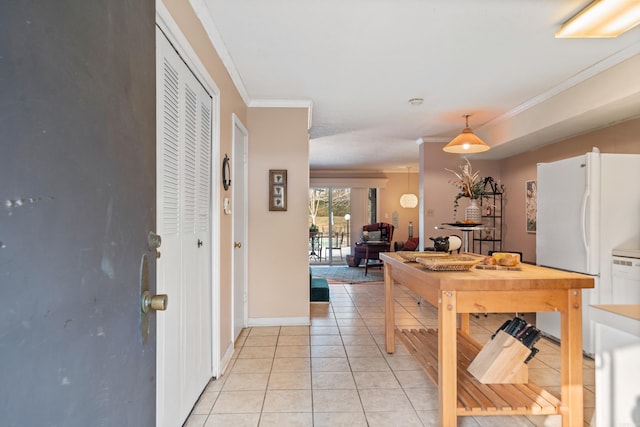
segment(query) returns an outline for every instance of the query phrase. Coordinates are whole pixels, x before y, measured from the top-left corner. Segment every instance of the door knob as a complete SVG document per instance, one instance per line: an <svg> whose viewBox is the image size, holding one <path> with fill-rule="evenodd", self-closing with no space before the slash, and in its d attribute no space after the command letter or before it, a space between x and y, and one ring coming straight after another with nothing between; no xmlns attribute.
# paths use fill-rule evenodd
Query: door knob
<svg viewBox="0 0 640 427"><path fill-rule="evenodd" d="M234 248L241 248L242 244L241 246L241 242L234 242Z"/></svg>
<svg viewBox="0 0 640 427"><path fill-rule="evenodd" d="M153 310L163 311L167 309L168 301L168 297L166 294L162 294L151 296L150 291L144 291L142 295L141 305L141 309L143 313L147 313L150 309Z"/></svg>

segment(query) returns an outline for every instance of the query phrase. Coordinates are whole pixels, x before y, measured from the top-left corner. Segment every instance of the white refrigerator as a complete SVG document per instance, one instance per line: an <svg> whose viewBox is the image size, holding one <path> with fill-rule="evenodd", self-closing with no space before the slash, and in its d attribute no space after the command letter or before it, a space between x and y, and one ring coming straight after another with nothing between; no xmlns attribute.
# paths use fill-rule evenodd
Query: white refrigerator
<svg viewBox="0 0 640 427"><path fill-rule="evenodd" d="M604 154L595 147L591 153L550 163L540 163L537 167L537 210L536 259L538 265L587 274L595 277L595 289L583 290L583 348L586 354L594 355L594 327L590 305L612 303L612 273L611 269L612 249L620 247L640 247L640 154ZM559 313L541 312L536 315L536 327L549 336L559 339L560 323Z"/></svg>

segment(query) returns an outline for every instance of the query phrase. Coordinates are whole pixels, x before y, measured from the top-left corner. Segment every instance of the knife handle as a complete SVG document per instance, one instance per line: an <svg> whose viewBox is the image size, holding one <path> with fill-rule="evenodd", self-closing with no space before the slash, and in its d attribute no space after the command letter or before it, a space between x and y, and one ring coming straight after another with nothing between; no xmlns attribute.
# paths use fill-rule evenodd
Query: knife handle
<svg viewBox="0 0 640 427"><path fill-rule="evenodd" d="M514 327L510 333L515 337L519 331L523 329L527 324L525 321L517 317L513 319L513 323L515 323Z"/></svg>
<svg viewBox="0 0 640 427"><path fill-rule="evenodd" d="M524 362L526 365L539 351L540 350L534 347L535 348L531 348L531 352L530 354Z"/></svg>
<svg viewBox="0 0 640 427"><path fill-rule="evenodd" d="M532 348L537 342L541 337L540 331L534 328L534 331L530 334L524 339L523 340L523 344L530 348Z"/></svg>
<svg viewBox="0 0 640 427"><path fill-rule="evenodd" d="M532 327L533 326L528 324L527 326L517 333L516 338L519 338L525 336L531 329Z"/></svg>

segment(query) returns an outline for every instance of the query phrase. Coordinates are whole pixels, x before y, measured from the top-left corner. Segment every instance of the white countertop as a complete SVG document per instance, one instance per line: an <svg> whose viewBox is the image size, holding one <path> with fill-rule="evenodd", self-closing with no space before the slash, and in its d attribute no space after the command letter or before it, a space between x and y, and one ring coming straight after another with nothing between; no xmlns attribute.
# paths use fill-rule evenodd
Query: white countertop
<svg viewBox="0 0 640 427"><path fill-rule="evenodd" d="M640 337L640 304L629 305L617 304L612 304L610 305L592 305L592 317L595 322L603 324Z"/></svg>
<svg viewBox="0 0 640 427"><path fill-rule="evenodd" d="M629 305L621 304L610 304L608 305L593 305L592 307L607 311L627 317L640 321L640 304L627 304Z"/></svg>
<svg viewBox="0 0 640 427"><path fill-rule="evenodd" d="M632 258L636 258L640 259L640 249L628 248L617 248L612 250L612 255L614 256L618 256Z"/></svg>

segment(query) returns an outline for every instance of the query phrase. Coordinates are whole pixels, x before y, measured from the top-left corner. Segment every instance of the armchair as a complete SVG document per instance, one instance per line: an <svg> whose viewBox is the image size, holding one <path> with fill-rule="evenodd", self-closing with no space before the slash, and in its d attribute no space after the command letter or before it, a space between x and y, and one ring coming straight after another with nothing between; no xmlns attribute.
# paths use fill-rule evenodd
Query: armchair
<svg viewBox="0 0 640 427"><path fill-rule="evenodd" d="M390 224L380 222L363 226L363 236L359 242L357 242L354 248L354 262L355 266L359 266L362 260L365 259L365 276L369 266L369 260L379 261L379 252L389 252L391 248L391 243L394 230L394 226Z"/></svg>

